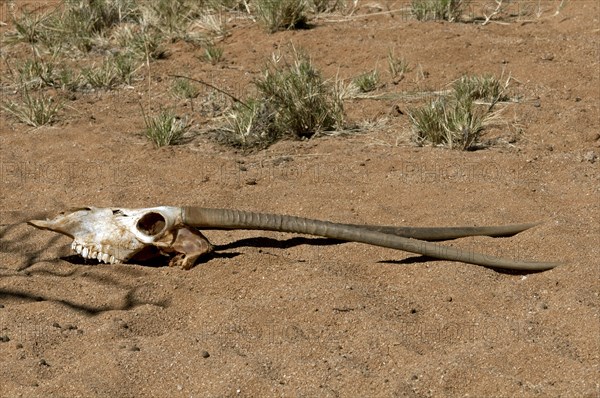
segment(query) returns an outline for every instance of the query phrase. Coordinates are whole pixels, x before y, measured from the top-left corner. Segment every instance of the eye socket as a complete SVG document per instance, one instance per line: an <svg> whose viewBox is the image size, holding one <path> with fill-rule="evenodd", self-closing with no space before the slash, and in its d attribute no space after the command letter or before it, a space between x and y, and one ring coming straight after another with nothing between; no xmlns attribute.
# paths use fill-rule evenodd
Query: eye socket
<svg viewBox="0 0 600 398"><path fill-rule="evenodd" d="M149 212L140 218L137 224L138 230L147 235L153 236L158 234L165 228L166 222L165 218L159 213L153 212Z"/></svg>

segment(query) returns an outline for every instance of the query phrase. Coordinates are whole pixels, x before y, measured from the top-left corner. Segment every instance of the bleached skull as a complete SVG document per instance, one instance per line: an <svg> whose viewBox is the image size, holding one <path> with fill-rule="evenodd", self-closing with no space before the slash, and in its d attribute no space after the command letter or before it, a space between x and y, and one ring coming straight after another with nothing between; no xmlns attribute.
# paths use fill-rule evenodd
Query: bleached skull
<svg viewBox="0 0 600 398"><path fill-rule="evenodd" d="M179 253L171 260L170 265L179 265L186 269L191 268L198 257L202 254L212 251L212 246L204 236L196 229L182 223L181 208L177 207L162 206L153 208L135 209L87 207L60 214L51 220L32 220L28 223L38 228L61 233L73 238L72 249L84 258L97 260L106 263L123 263L143 253L147 256L151 253L145 249L158 248L158 252L154 250L154 255L162 253L166 254Z"/></svg>

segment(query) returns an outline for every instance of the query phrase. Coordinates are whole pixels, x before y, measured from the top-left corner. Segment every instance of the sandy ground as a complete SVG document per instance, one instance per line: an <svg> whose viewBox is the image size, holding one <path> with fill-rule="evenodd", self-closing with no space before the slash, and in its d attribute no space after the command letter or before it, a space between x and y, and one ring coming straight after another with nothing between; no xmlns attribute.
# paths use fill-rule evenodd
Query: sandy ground
<svg viewBox="0 0 600 398"><path fill-rule="evenodd" d="M486 25L412 21L397 14L366 15L377 10L364 6L351 18L329 16L318 19L310 30L269 34L247 21L236 21L223 43L224 61L216 66L197 60L198 49L184 43L169 45L170 57L152 64L152 78L113 92L77 93L54 125L32 130L1 111L0 145L0 397L104 397L343 396L600 397L599 257L600 253L599 6L595 1L572 1L555 17L550 1L545 15ZM196 205L281 213L344 222L425 226L502 224L545 220L542 225L510 238L467 238L447 244L509 258L564 261L566 265L541 273L506 273L471 265L427 259L408 253L354 243L341 244L317 238L258 231L208 231L218 253L190 271L138 265L98 265L72 256L69 238L33 229L19 221L81 205L143 207L158 205ZM151 112L172 101L168 73L188 74L242 95L273 50L290 42L307 49L325 76L348 78L377 67L384 83L374 94L396 94L393 99L356 99L347 103L351 120L372 122L364 134L279 143L266 150L248 154L219 146L202 134L186 145L156 149L140 134L143 124L139 101ZM402 93L441 88L464 73L511 74L522 101L505 105L506 124L489 131L490 148L469 152L411 145L406 111L416 103ZM391 46L414 67L397 85L386 76L385 56ZM210 119L184 101L177 104L179 112L191 115L198 126Z"/></svg>

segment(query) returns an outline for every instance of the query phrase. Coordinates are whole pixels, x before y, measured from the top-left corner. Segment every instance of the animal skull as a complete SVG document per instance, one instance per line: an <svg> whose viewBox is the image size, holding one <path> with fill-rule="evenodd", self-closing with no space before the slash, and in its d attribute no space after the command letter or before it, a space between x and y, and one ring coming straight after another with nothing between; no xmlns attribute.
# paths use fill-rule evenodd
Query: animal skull
<svg viewBox="0 0 600 398"><path fill-rule="evenodd" d="M181 208L177 207L160 206L151 208L135 209L87 207L60 214L51 220L33 220L28 223L38 228L61 233L73 238L72 249L83 257L113 264L125 262L133 258L147 258L154 255L177 253L170 261L171 266L178 265L185 269L191 268L199 256L212 251L213 247L198 230L182 223Z"/></svg>
<svg viewBox="0 0 600 398"><path fill-rule="evenodd" d="M68 214L63 213L52 220L33 220L28 223L38 228L50 230L70 236L74 239L72 249L85 258L93 258L106 263L118 263L143 256L177 253L170 261L170 265L178 265L185 269L191 268L198 257L213 250L212 245L196 228L227 229L249 229L308 234L340 240L359 242L411 252L445 260L460 261L495 268L528 271L539 271L554 268L562 263L556 262L519 261L496 257L427 242L429 240L445 240L460 237L483 235L494 236L510 236L533 227L539 223L484 227L449 227L427 228L344 224L287 215L260 213L228 209L213 209L194 206L180 207L160 206L146 209L90 208L77 209Z"/></svg>

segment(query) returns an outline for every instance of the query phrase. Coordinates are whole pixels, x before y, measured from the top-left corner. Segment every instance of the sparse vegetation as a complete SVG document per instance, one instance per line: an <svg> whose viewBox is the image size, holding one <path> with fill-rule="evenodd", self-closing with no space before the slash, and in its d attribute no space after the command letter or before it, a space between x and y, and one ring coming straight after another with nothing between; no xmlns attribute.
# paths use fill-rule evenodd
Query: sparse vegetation
<svg viewBox="0 0 600 398"><path fill-rule="evenodd" d="M24 87L32 89L38 89L44 87L50 87L55 85L56 73L54 64L49 62L45 62L37 57L35 58L28 59L17 67L19 78L19 83Z"/></svg>
<svg viewBox="0 0 600 398"><path fill-rule="evenodd" d="M189 127L188 123L186 118L181 118L177 116L170 110L162 109L159 114L153 117L150 117L143 113L145 126L145 136L158 147L169 145L175 145L181 143L184 134Z"/></svg>
<svg viewBox="0 0 600 398"><path fill-rule="evenodd" d="M510 78L503 83L498 79L492 75L488 75L476 76L478 75L469 76L465 75L455 81L452 86L456 97L461 98L465 97L475 100L483 100L491 103L495 103L499 101L505 101L509 99L506 92Z"/></svg>
<svg viewBox="0 0 600 398"><path fill-rule="evenodd" d="M255 83L259 93L259 97L235 106L229 116L229 132L232 137L228 141L244 147L267 146L274 141L285 136L300 138L308 138L319 132L342 128L344 120L343 102L333 85L323 80L319 72L312 64L308 56L294 49L292 62L288 63L283 57L274 57L271 63Z"/></svg>
<svg viewBox="0 0 600 398"><path fill-rule="evenodd" d="M390 49L387 55L388 69L392 79L395 82L399 82L403 78L405 73L409 72L410 68L408 62L403 58L397 57L392 49Z"/></svg>
<svg viewBox="0 0 600 398"><path fill-rule="evenodd" d="M34 127L36 127L52 123L55 119L58 112L61 108L61 104L55 102L53 98L42 93L35 95L33 95L24 87L22 102L18 103L12 101L4 104L3 108L14 116L20 121Z"/></svg>
<svg viewBox="0 0 600 398"><path fill-rule="evenodd" d="M426 106L415 110L410 113L410 116L416 136L415 139L418 144L429 143L436 145L446 146L450 148L470 149L478 139L484 127L485 117L485 113L472 107L472 100L457 101L456 98L442 97L432 101Z"/></svg>
<svg viewBox="0 0 600 398"><path fill-rule="evenodd" d="M469 0L413 0L411 6L411 11L414 17L419 21L436 20L444 20L452 22L456 22L459 21L464 11L468 5Z"/></svg>
<svg viewBox="0 0 600 398"><path fill-rule="evenodd" d="M116 56L105 58L100 66L94 66L90 68L84 68L82 72L86 84L93 88L112 89L121 84L130 84L134 70L133 67L133 61L129 56L117 55Z"/></svg>
<svg viewBox="0 0 600 398"><path fill-rule="evenodd" d="M195 25L214 36L222 38L228 35L228 31L225 20L221 12L217 12L207 11L200 16L196 22L195 20Z"/></svg>
<svg viewBox="0 0 600 398"><path fill-rule="evenodd" d="M59 69L56 77L59 89L70 91L75 91L81 88L82 84L82 77L81 73L75 71L66 66Z"/></svg>
<svg viewBox="0 0 600 398"><path fill-rule="evenodd" d="M15 86L21 89L33 90L37 90L49 87L63 89L61 90L76 91L80 86L80 82L81 76L65 64L61 64L53 59L47 61L38 56L34 56L16 64L14 68L8 63L7 63L11 78Z"/></svg>
<svg viewBox="0 0 600 398"><path fill-rule="evenodd" d="M15 29L13 32L8 32L4 38L7 43L11 43L24 42L30 44L35 44L42 41L45 41L48 33L45 25L50 17L49 13L32 11L25 9L22 10L22 15L18 18L13 14L11 14L11 19Z"/></svg>
<svg viewBox="0 0 600 398"><path fill-rule="evenodd" d="M195 98L199 95L200 91L198 87L191 83L188 79L179 78L174 81L172 89L173 93L178 97L184 99L191 99Z"/></svg>
<svg viewBox="0 0 600 398"><path fill-rule="evenodd" d="M146 60L153 60L166 58L167 53L162 44L163 37L158 30L148 27L126 26L115 31L114 36L121 48L125 49L124 52Z"/></svg>
<svg viewBox="0 0 600 398"><path fill-rule="evenodd" d="M268 146L274 142L279 138L280 132L276 129L275 111L269 103L263 99L250 99L243 103L236 103L227 118L228 126L219 137L224 144L245 148L263 148Z"/></svg>
<svg viewBox="0 0 600 398"><path fill-rule="evenodd" d="M281 133L288 132L297 137L309 137L320 131L330 130L340 127L343 117L340 111L343 109L330 84L323 80L319 71L315 68L307 55L294 49L292 63L287 63L283 57L273 59L271 66L265 70L262 77L255 82L260 93L273 107L276 111L276 122Z"/></svg>
<svg viewBox="0 0 600 398"><path fill-rule="evenodd" d="M140 8L142 15L142 26L147 27L151 27L161 32L162 35L172 40L181 39L185 38L187 32L192 20L200 16L204 10L202 1L186 0L152 0L141 3Z"/></svg>
<svg viewBox="0 0 600 398"><path fill-rule="evenodd" d="M354 79L353 80L354 85L358 88L359 92L366 93L377 89L379 82L379 75L377 71L373 69L373 71L361 74Z"/></svg>
<svg viewBox="0 0 600 398"><path fill-rule="evenodd" d="M309 0L309 8L315 13L323 13L332 12L338 9L343 7L346 3L342 0Z"/></svg>
<svg viewBox="0 0 600 398"><path fill-rule="evenodd" d="M209 62L213 64L215 64L219 62L223 59L223 49L219 47L217 47L214 43L210 42L208 43L207 43L204 49L205 55L204 53L204 58Z"/></svg>
<svg viewBox="0 0 600 398"><path fill-rule="evenodd" d="M49 12L24 11L18 16L12 15L15 31L4 38L11 43L26 43L33 55L30 59L9 69L18 88L24 92L23 101L6 103L4 108L24 122L33 125L47 124L54 119L60 107L43 94L32 96L28 90L41 90L47 87L65 90L113 89L125 85L131 85L138 70L147 71L148 87L152 85L151 61L166 57L166 46L173 41L184 40L202 48L204 52L194 56L214 64L223 60L223 48L216 45L214 41L228 35L224 10L252 11L270 32L306 26L308 12L328 12L345 7L345 2L338 0L258 0L250 2L231 0L72 0ZM344 99L373 91L380 86L380 74L374 69L351 80L350 84L325 81L306 55L293 49L291 57L275 56L259 78L255 79L256 95L242 102L235 98L233 108L217 87L212 95L220 95L220 101L213 101L209 95L185 105L205 116L216 117L228 112L225 142L246 148L265 147L284 137L309 138L318 133L344 129ZM476 143L497 102L506 100L505 86L491 76L464 76L452 84L452 95L432 101L429 105L411 112L417 142L468 149ZM163 111L154 118L144 118L147 136L158 146L178 143L188 124L170 111ZM434 19L459 20L468 0L413 0L412 11L418 20ZM388 69L393 82L399 82L410 68L408 62L390 49L387 55ZM195 99L201 91L187 80L177 78L172 87L173 95L183 99ZM82 52L89 52L95 61L69 67ZM72 58L68 63L62 62L67 57ZM99 59L98 54L107 54Z"/></svg>
<svg viewBox="0 0 600 398"><path fill-rule="evenodd" d="M88 52L95 48L103 47L110 29L120 23L137 21L140 16L134 1L130 0L100 0L94 1L76 0L64 3L63 10L57 9L47 20L44 26L45 38L44 44L49 48L73 47L84 52Z"/></svg>
<svg viewBox="0 0 600 398"><path fill-rule="evenodd" d="M256 12L259 19L269 32L273 33L277 31L305 27L307 22L306 9L306 4L305 0L256 0Z"/></svg>
<svg viewBox="0 0 600 398"><path fill-rule="evenodd" d="M453 83L451 93L447 96L434 99L424 106L410 112L410 117L413 127L415 141L419 144L427 143L466 150L471 149L478 143L481 134L486 126L497 119L497 113L492 110L498 101L507 99L505 91L508 86L509 78L503 86L496 78L489 76L464 76ZM485 100L490 102L485 104L476 104L476 100Z"/></svg>

